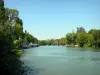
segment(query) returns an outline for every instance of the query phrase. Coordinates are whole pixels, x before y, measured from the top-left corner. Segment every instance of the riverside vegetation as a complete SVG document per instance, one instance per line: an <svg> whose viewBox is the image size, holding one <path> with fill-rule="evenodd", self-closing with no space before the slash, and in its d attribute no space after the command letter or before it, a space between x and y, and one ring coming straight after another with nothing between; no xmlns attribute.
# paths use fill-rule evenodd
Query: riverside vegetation
<svg viewBox="0 0 100 75"><path fill-rule="evenodd" d="M84 28L82 27L77 28L77 32L74 32L66 34L66 36L60 39L54 40L56 39L46 40L39 40L30 34L25 30L25 33L23 30L23 22L21 18L20 19L18 10L14 9L9 9L11 8L4 7L4 0L0 0L0 73L1 71L0 75L24 75L26 71L25 69L26 68L22 66L23 62L20 61L20 56L22 53L22 46L23 44L27 44L27 45L32 42L33 43L39 43L39 45L67 45L65 44L72 45L78 45L80 47L100 47L100 29L91 29L90 31L86 32Z"/></svg>
<svg viewBox="0 0 100 75"><path fill-rule="evenodd" d="M22 53L22 45L25 44L29 44L30 42L35 43L37 42L37 38L34 37L26 31L24 33L23 28L23 22L21 18L20 19L18 10L14 9L10 9L6 7L4 7L4 0L0 0L0 75L24 75L26 71L27 71L25 67L22 66L23 62L20 61L20 56Z"/></svg>
<svg viewBox="0 0 100 75"><path fill-rule="evenodd" d="M39 43L41 45L62 45L73 46L78 45L80 47L89 47L100 48L100 29L92 29L87 32L86 31L83 27L77 27L77 31L75 32L72 31L72 33L67 33L66 36L59 39L54 39L44 40L40 40Z"/></svg>

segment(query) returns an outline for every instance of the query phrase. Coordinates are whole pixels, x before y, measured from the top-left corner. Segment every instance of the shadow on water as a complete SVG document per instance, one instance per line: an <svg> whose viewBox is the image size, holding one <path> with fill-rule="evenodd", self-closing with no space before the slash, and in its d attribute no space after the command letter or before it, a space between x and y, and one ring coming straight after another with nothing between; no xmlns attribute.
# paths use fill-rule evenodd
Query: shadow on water
<svg viewBox="0 0 100 75"><path fill-rule="evenodd" d="M24 75L37 75L40 71L40 69L35 68L31 68L28 66L24 66Z"/></svg>
<svg viewBox="0 0 100 75"><path fill-rule="evenodd" d="M19 59L21 58L17 57L14 55L7 54L7 55L0 54L0 75L37 75L39 73L39 69L34 68L30 68L30 67L24 65L24 63Z"/></svg>
<svg viewBox="0 0 100 75"><path fill-rule="evenodd" d="M25 61L22 60L23 58L22 58L24 54L26 54L26 51L28 51L29 52L32 48L29 49L25 49L23 50L23 54L20 59L22 63L23 62L22 66L23 66L23 75L37 75L40 72L40 69L36 68L34 66L29 66L25 63ZM27 53L28 54L28 53ZM26 61L27 61L27 60Z"/></svg>

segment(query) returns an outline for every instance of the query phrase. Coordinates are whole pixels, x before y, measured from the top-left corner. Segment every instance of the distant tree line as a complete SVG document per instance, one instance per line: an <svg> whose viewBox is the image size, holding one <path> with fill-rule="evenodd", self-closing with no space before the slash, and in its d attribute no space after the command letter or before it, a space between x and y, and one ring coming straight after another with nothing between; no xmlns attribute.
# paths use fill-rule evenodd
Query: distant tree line
<svg viewBox="0 0 100 75"><path fill-rule="evenodd" d="M47 40L40 40L39 43L41 45L64 45L73 46L78 45L80 47L89 47L100 48L100 29L92 29L87 32L86 31L83 27L77 27L77 31L75 32L72 31L72 33L67 33L66 36L59 39L53 39L49 40L51 39Z"/></svg>

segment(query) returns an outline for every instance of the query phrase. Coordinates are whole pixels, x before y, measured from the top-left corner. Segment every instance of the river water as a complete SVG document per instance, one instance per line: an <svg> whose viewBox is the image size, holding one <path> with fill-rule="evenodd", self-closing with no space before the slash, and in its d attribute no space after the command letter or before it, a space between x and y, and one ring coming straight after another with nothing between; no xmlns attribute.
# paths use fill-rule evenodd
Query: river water
<svg viewBox="0 0 100 75"><path fill-rule="evenodd" d="M21 61L25 62L24 63L24 65L28 66L30 68L35 69L31 71L35 71L33 72L35 73L31 72L27 75L100 75L100 49L86 48L75 48L60 46L41 46L39 47L33 48L24 50L24 52L21 58Z"/></svg>

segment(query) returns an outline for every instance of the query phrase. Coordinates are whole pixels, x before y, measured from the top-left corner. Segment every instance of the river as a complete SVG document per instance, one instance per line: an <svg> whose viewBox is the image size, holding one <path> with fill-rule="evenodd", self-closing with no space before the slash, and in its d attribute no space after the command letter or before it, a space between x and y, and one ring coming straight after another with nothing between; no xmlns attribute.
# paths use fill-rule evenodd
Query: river
<svg viewBox="0 0 100 75"><path fill-rule="evenodd" d="M58 46L42 46L34 48L24 50L24 52L22 56L21 57L21 61L25 62L24 63L24 65L28 66L33 69L35 73L31 72L27 75L100 75L100 54L99 49L87 48L74 48L70 47Z"/></svg>

